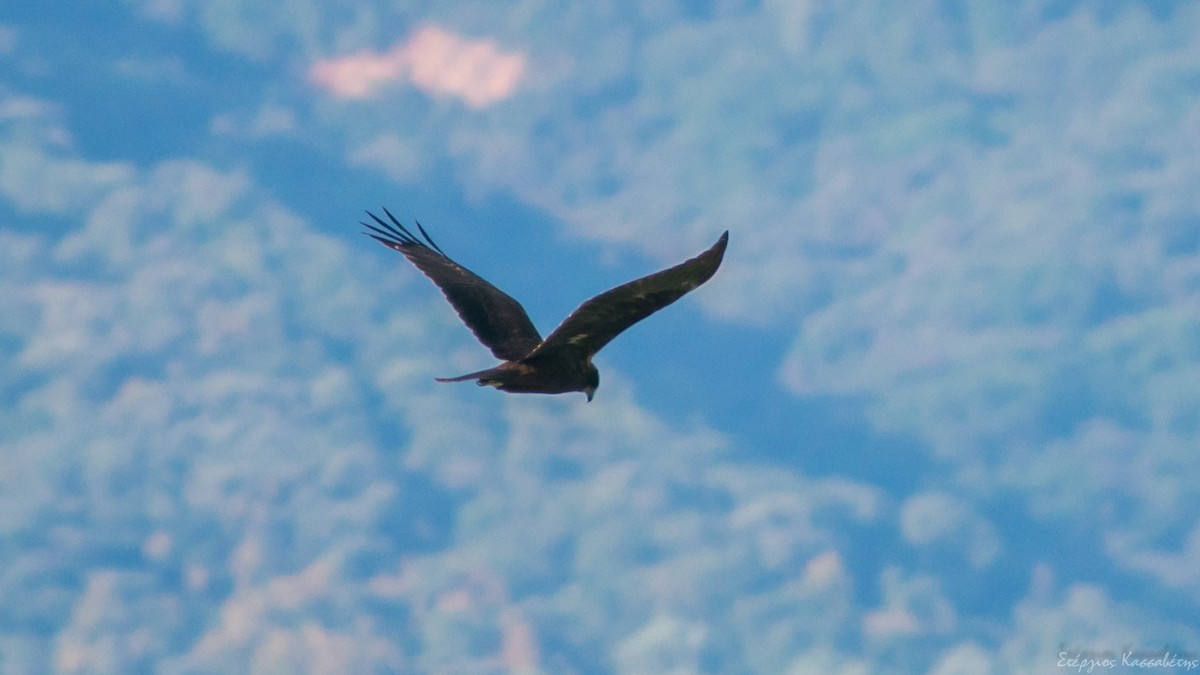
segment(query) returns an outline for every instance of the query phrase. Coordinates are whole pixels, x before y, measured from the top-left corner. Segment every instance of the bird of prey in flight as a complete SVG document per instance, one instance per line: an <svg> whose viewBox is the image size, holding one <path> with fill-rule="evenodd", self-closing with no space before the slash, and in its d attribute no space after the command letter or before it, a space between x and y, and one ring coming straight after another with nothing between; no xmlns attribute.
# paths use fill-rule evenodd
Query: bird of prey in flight
<svg viewBox="0 0 1200 675"><path fill-rule="evenodd" d="M417 222L420 238L408 230L385 208L390 223L367 211L374 223L359 222L370 231L364 232L386 246L402 253L409 261L434 282L478 340L504 362L495 367L451 378L435 378L442 383L475 380L479 386L491 386L506 392L555 394L582 391L590 402L599 384L599 374L591 359L605 345L629 327L670 304L710 279L721 264L728 240L727 230L710 249L680 264L613 288L583 303L543 340L522 306L516 300L447 256Z"/></svg>

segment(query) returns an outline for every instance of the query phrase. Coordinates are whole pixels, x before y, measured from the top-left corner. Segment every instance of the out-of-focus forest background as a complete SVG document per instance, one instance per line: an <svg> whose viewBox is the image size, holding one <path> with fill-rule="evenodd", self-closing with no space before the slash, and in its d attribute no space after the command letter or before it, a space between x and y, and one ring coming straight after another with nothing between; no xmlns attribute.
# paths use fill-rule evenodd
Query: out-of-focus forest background
<svg viewBox="0 0 1200 675"><path fill-rule="evenodd" d="M69 7L37 2L0 5L0 672L939 673L1062 672L1060 658L1137 652L1200 659L1200 5L1190 2L623 2L619 3L132 0ZM433 286L400 257L358 233L363 209L384 207L423 224L450 255L521 300L544 333L586 297L694 254L730 229L726 264L710 283L622 336L596 358L603 377L597 398L517 396L431 380L492 364Z"/></svg>

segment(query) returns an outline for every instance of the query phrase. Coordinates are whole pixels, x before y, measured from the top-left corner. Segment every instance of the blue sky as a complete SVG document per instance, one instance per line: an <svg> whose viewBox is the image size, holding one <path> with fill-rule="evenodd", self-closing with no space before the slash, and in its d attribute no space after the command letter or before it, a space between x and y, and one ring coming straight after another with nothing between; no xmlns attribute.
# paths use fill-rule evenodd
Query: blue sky
<svg viewBox="0 0 1200 675"><path fill-rule="evenodd" d="M19 5L0 9L0 499L0 669L6 672L1033 673L1073 670L1059 656L1122 660L1129 651L1200 660L1200 44L1200 10L1189 2L641 3L602 4L129 0L79 11ZM383 207L424 225L450 255L521 300L544 333L590 295L695 254L730 229L726 263L710 283L620 337L596 358L603 380L596 398L519 396L432 381L492 364L433 286L400 257L358 233L363 210Z"/></svg>

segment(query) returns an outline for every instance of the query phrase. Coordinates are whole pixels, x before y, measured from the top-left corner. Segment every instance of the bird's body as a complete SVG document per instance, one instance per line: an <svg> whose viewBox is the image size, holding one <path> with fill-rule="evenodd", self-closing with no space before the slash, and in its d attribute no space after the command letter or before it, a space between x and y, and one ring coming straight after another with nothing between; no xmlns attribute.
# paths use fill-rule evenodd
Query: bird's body
<svg viewBox="0 0 1200 675"><path fill-rule="evenodd" d="M446 256L417 222L422 241L403 226L384 208L390 223L368 212L377 225L362 222L371 237L402 254L437 285L473 334L503 362L489 369L450 378L436 378L442 382L474 380L481 386L492 386L506 392L556 394L580 391L591 399L599 383L599 373L591 361L593 355L625 329L671 303L711 278L721 263L728 239L728 231L706 252L675 266L619 286L584 302L543 341L519 302Z"/></svg>
<svg viewBox="0 0 1200 675"><path fill-rule="evenodd" d="M589 359L585 361L566 359L556 359L540 364L522 359L504 362L493 368L449 378L434 378L440 382L453 382L475 380L482 386L492 386L500 390L515 393L561 394L579 391L584 392L594 391L598 384L598 371Z"/></svg>

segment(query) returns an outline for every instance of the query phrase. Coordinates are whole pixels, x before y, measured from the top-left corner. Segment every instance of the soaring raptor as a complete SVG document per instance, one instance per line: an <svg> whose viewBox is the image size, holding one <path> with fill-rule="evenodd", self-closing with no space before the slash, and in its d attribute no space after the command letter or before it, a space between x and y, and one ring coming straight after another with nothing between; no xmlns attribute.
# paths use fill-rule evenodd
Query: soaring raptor
<svg viewBox="0 0 1200 675"><path fill-rule="evenodd" d="M555 394L581 391L591 400L599 384L599 374L591 359L606 344L630 326L674 302L712 277L721 263L729 239L727 230L710 249L680 264L611 289L583 303L543 340L522 306L516 300L448 257L417 222L420 238L408 230L385 208L390 223L367 211L374 224L359 221L370 231L364 233L402 254L437 285L476 338L504 362L495 367L451 378L435 378L441 382L476 380L479 386L492 386L507 392Z"/></svg>

